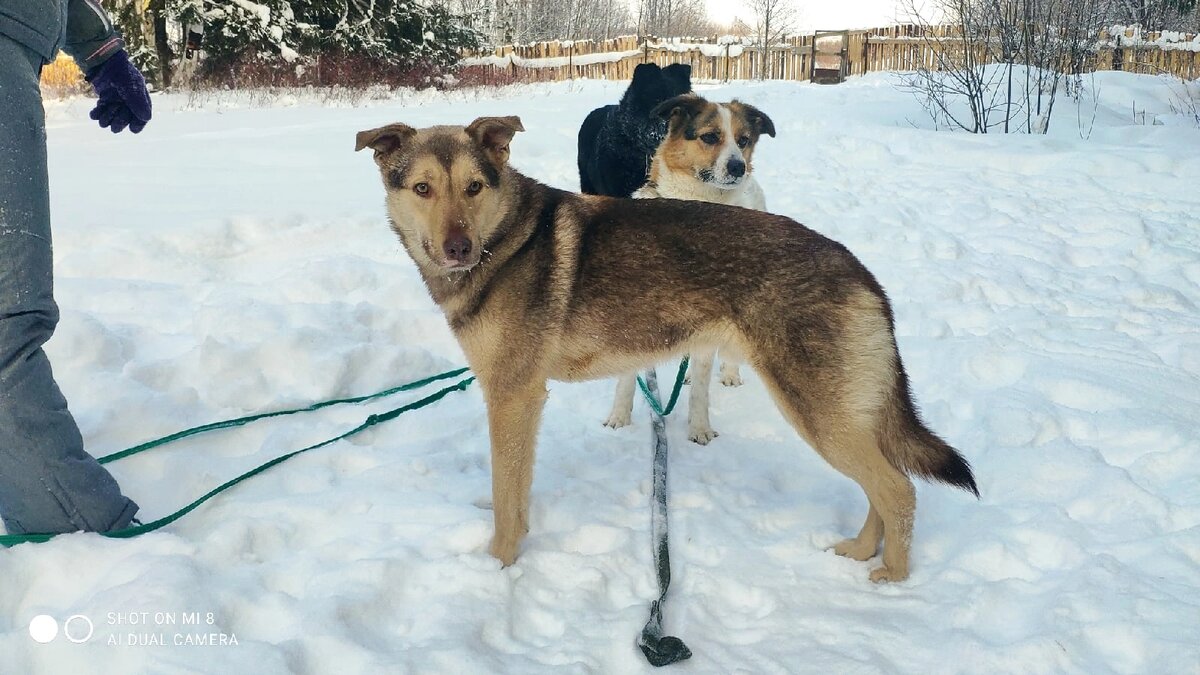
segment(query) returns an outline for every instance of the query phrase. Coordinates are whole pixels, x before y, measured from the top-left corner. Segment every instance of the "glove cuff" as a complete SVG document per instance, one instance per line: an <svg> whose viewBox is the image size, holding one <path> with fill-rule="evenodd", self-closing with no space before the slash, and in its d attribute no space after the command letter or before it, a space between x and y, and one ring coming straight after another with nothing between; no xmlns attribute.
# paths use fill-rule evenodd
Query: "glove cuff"
<svg viewBox="0 0 1200 675"><path fill-rule="evenodd" d="M96 64L85 73L85 80L90 83L95 84L95 79L103 74L102 73L114 67L119 67L123 64L132 65L129 60L127 51L123 47L119 47L102 61Z"/></svg>

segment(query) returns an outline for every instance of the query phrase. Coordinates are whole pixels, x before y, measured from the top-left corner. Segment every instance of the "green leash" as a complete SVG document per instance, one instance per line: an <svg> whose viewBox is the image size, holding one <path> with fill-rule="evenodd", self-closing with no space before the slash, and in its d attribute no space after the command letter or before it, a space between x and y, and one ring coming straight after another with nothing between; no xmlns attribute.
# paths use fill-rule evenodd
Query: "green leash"
<svg viewBox="0 0 1200 675"><path fill-rule="evenodd" d="M646 371L645 379L639 375L637 382L652 410L652 437L654 441L654 457L652 475L652 510L651 520L652 556L659 588L659 597L651 603L649 618L637 639L637 643L649 663L657 668L691 658L692 653L686 644L677 637L663 634L663 610L671 580L669 551L667 487L668 479L668 446L666 434L665 417L672 412L678 400L690 359L686 355L681 361L674 386L667 407L663 408L658 398L657 374L653 368Z"/></svg>
<svg viewBox="0 0 1200 675"><path fill-rule="evenodd" d="M384 413L369 416L362 424L340 435L273 459L222 484L186 506L160 519L143 524L99 534L111 538L129 538L157 530L174 522L217 495L252 477L299 455L346 439L374 426L390 421L404 413L431 405L452 392L465 390L476 378L469 377L419 400ZM324 401L305 407L252 415L198 426L143 443L99 458L99 464L106 464L209 431L238 427L263 419L316 411L330 406L365 402L424 387L435 382L451 379L466 373L470 369L463 367L368 395ZM676 380L666 408L650 390L641 376L636 379L649 404L658 415L664 417L672 412L678 400L688 365L686 356L680 364ZM56 537L59 533L0 534L0 547L9 547L24 543L41 543Z"/></svg>
<svg viewBox="0 0 1200 675"><path fill-rule="evenodd" d="M182 431L135 446L131 448L102 457L97 460L102 465L195 435L214 430L237 427L262 419L315 411L331 406L350 403L360 403L423 387L431 383L452 378L467 372L469 369L464 367L442 373L417 381L402 385L373 394L357 397L324 401L306 407L259 414L203 425Z"/></svg>
<svg viewBox="0 0 1200 675"><path fill-rule="evenodd" d="M217 495L248 479L296 456L346 439L374 426L390 421L407 412L425 407L439 401L451 392L465 390L476 378L469 377L416 401L380 414L371 415L360 425L340 435L276 458L224 483L176 512L152 522L99 534L111 538L129 538L159 529L177 520ZM468 368L460 368L369 395L321 402L302 408L259 414L195 427L100 458L99 463L104 464L188 437L209 431L241 426L257 420L314 411L338 404L359 403L422 387L435 382L454 378L467 372ZM55 537L57 533L0 534L0 546L9 547L24 543L41 543Z"/></svg>
<svg viewBox="0 0 1200 675"><path fill-rule="evenodd" d="M659 597L651 603L649 618L637 639L637 643L649 663L657 668L690 658L692 653L685 643L677 637L663 634L663 611L671 579L669 551L668 512L668 444L666 434L665 418L656 407L651 416L654 457L652 473L651 537L653 545L652 554L659 590ZM657 377L654 368L646 371L646 382L642 389L649 401L655 402L657 398ZM686 357L677 380L677 390L683 378L683 373L687 363Z"/></svg>
<svg viewBox="0 0 1200 675"><path fill-rule="evenodd" d="M689 357L685 356L680 362L675 383L670 397L667 406L663 408L656 394L652 393L641 375L637 376L637 383L651 407L658 416L665 417L671 414L678 400L689 363Z"/></svg>

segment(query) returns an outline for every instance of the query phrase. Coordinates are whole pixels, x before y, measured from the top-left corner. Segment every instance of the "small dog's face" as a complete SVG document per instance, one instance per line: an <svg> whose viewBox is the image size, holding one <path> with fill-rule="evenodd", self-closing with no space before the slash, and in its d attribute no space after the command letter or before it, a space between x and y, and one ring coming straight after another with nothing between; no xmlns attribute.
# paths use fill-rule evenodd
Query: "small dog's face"
<svg viewBox="0 0 1200 675"><path fill-rule="evenodd" d="M502 222L507 198L501 183L509 155L509 144L516 132L524 130L519 117L481 117L465 127L441 126L417 130L404 124L394 124L357 133L356 150L372 147L387 193L387 205L392 227L417 263L430 272L447 274L468 271L479 263L483 247Z"/></svg>
<svg viewBox="0 0 1200 675"><path fill-rule="evenodd" d="M669 127L667 136L658 150L670 170L691 175L702 182L724 189L734 189L752 172L751 160L753 152L760 135L765 134L775 137L775 128L769 117L754 107L737 101L726 103L713 103L693 94L687 94L664 101L651 114L668 119Z"/></svg>

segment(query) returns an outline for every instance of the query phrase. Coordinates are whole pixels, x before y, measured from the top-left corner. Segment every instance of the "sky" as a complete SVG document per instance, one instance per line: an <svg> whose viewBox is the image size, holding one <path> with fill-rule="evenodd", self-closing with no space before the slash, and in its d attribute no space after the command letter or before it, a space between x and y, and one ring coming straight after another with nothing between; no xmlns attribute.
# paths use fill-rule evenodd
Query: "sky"
<svg viewBox="0 0 1200 675"><path fill-rule="evenodd" d="M844 0L840 2L808 2L804 0L793 0L799 11L799 30L807 32L817 29L836 29L867 28L894 24L902 13L897 0ZM729 24L735 16L750 23L751 13L742 0L707 0L709 12L714 20L722 24Z"/></svg>

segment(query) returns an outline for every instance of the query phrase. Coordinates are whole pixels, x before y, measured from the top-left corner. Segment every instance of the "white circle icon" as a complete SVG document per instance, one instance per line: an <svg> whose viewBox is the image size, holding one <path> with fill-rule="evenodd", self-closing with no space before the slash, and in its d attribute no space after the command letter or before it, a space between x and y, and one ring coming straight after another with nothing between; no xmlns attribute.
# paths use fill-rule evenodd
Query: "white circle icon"
<svg viewBox="0 0 1200 675"><path fill-rule="evenodd" d="M78 644L86 642L91 639L94 632L94 626L90 619L84 615L76 614L68 618L63 625L63 631L64 635L70 642ZM72 629L73 621L76 627ZM86 633L84 633L84 626L86 626Z"/></svg>
<svg viewBox="0 0 1200 675"><path fill-rule="evenodd" d="M43 644L53 641L57 636L59 629L57 621L52 617L48 615L37 615L30 621L29 630L30 635L34 641Z"/></svg>

